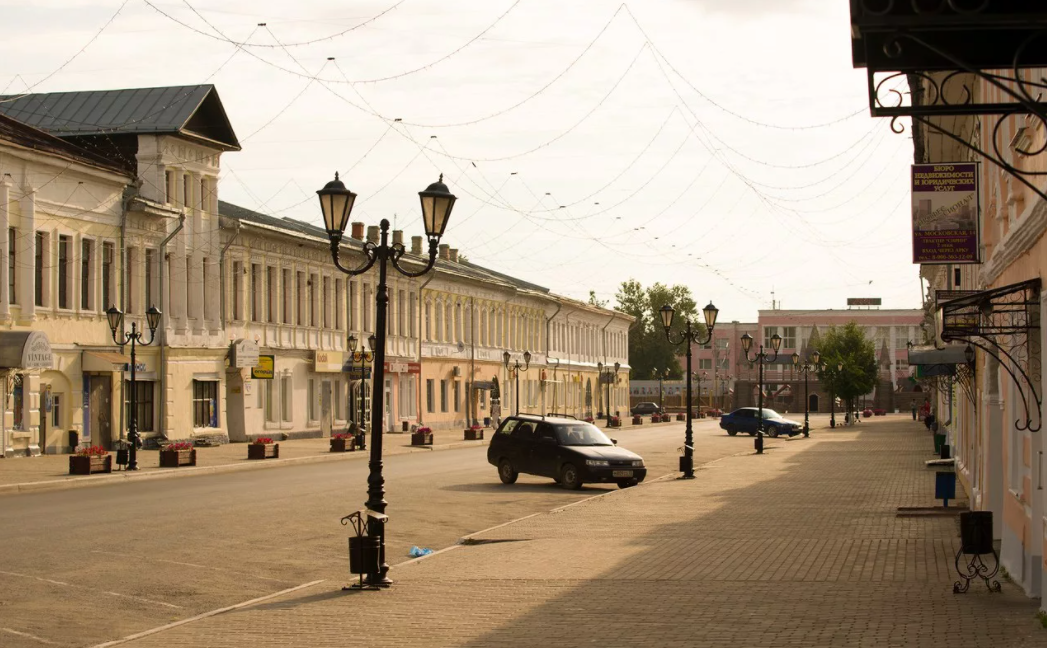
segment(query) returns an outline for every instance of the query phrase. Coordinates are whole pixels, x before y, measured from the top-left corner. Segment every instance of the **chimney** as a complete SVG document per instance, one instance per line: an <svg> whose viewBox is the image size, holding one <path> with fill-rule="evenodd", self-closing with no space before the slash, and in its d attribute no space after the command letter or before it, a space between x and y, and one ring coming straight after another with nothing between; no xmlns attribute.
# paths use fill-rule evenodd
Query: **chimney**
<svg viewBox="0 0 1047 648"><path fill-rule="evenodd" d="M393 245L398 244L403 245L403 230L393 230Z"/></svg>
<svg viewBox="0 0 1047 648"><path fill-rule="evenodd" d="M439 258L443 260L450 260L450 249L448 244L439 244Z"/></svg>
<svg viewBox="0 0 1047 648"><path fill-rule="evenodd" d="M449 252L450 256L450 260L455 263L458 263L458 254L459 250L457 249L450 249Z"/></svg>
<svg viewBox="0 0 1047 648"><path fill-rule="evenodd" d="M367 241L378 244L379 240L379 226L367 226Z"/></svg>
<svg viewBox="0 0 1047 648"><path fill-rule="evenodd" d="M351 225L351 238L362 241L364 236L364 222L353 222Z"/></svg>
<svg viewBox="0 0 1047 648"><path fill-rule="evenodd" d="M422 236L411 236L411 253L417 255L422 255Z"/></svg>

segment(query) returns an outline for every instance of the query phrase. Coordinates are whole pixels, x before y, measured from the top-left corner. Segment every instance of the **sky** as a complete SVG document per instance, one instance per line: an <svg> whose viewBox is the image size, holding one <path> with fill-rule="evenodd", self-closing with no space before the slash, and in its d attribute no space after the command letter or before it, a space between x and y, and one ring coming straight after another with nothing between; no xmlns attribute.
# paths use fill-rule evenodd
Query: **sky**
<svg viewBox="0 0 1047 648"><path fill-rule="evenodd" d="M591 291L611 304L622 281L687 285L699 306L714 302L723 321L753 321L759 309L846 308L847 297L881 297L885 308L919 308L918 266L912 265L908 174L913 152L910 131L894 134L888 121L869 117L864 71L851 68L848 3L819 0L408 0L92 0L0 0L0 94L213 83L244 149L221 156L220 199L275 216L322 223L316 192L338 172L358 198L351 218L374 226L385 217L407 237L423 234L417 194L442 174L458 200L443 239L473 262L584 300Z"/></svg>

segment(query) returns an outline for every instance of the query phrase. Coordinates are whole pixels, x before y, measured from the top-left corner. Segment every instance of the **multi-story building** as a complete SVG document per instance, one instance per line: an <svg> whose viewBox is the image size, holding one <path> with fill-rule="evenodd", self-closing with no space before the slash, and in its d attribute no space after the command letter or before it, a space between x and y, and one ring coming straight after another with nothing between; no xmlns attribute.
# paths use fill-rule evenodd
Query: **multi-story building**
<svg viewBox="0 0 1047 648"><path fill-rule="evenodd" d="M145 311L154 304L164 313L154 338L136 348L136 422L146 441L208 437L237 440L260 436L326 435L355 421L370 422L371 366L350 354L348 338L363 352L375 330L377 269L350 278L333 267L326 231L306 223L269 216L217 200L220 156L240 148L213 86L30 95L0 99L0 224L8 231L0 246L8 261L0 269L0 372L5 374L1 446L6 454L63 453L84 442L110 447L124 434L129 416L129 350L114 343L104 311L114 304L125 313L125 326L146 330ZM517 408L527 412L557 411L592 416L594 394L604 384L609 398L627 393L629 316L552 294L548 289L471 264L444 244L433 272L413 280L394 274L389 277L383 423L387 431L422 425L452 429L483 421ZM365 241L377 242L378 228L354 222L339 251L345 266L360 265ZM519 359L526 350L532 358L517 387L505 365L503 353ZM425 264L421 237L414 237L402 262L417 269ZM619 364L618 383L600 382L599 364ZM394 231L393 242L403 244L403 232Z"/></svg>

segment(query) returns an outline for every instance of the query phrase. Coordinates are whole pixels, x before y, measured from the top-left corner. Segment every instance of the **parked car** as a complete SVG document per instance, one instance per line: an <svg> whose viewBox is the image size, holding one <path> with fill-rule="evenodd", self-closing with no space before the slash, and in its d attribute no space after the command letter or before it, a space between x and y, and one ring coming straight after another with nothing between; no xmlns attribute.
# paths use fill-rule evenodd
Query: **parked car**
<svg viewBox="0 0 1047 648"><path fill-rule="evenodd" d="M634 406L630 410L632 415L640 415L661 414L662 410L657 403L651 402L641 402Z"/></svg>
<svg viewBox="0 0 1047 648"><path fill-rule="evenodd" d="M647 471L641 456L620 447L593 424L573 419L517 415L506 418L491 439L488 449L488 462L498 468L499 477L504 484L516 483L519 473L550 477L566 489L579 489L583 483L615 483L621 488L633 486L643 481Z"/></svg>
<svg viewBox="0 0 1047 648"><path fill-rule="evenodd" d="M740 432L745 432L752 436L756 435L760 421L758 414L758 408L745 406L721 417L720 422L720 427L725 430L731 437ZM773 439L780 434L794 435L803 431L803 425L798 422L786 419L774 410L763 408L763 425L765 433Z"/></svg>

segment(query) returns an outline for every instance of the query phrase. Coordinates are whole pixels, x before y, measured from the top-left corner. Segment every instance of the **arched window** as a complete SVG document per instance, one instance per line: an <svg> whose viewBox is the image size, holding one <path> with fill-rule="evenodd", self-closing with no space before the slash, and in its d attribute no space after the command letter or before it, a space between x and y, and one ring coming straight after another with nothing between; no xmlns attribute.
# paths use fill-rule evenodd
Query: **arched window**
<svg viewBox="0 0 1047 648"><path fill-rule="evenodd" d="M424 335L426 341L432 341L432 302L426 301L424 308Z"/></svg>
<svg viewBox="0 0 1047 648"><path fill-rule="evenodd" d="M455 317L455 312L452 304L448 303L446 306L445 319L445 341L452 342L456 342Z"/></svg>
<svg viewBox="0 0 1047 648"><path fill-rule="evenodd" d="M439 342L444 341L443 305L439 302L434 305L435 311L435 340Z"/></svg>

